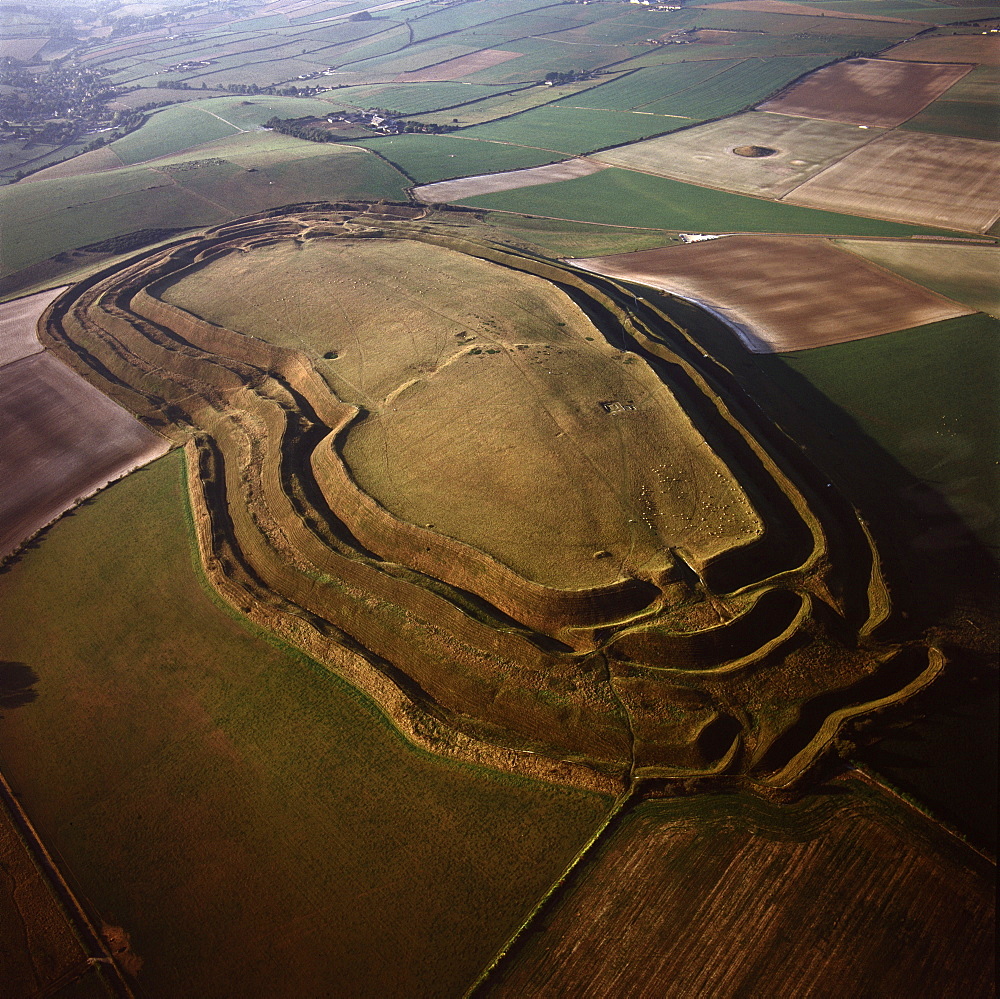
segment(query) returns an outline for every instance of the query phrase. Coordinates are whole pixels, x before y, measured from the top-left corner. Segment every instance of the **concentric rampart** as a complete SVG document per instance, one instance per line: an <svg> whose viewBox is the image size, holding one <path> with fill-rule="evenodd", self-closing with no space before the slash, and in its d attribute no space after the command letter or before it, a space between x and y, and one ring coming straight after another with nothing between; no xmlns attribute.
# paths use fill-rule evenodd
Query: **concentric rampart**
<svg viewBox="0 0 1000 999"><path fill-rule="evenodd" d="M664 315L608 281L508 248L457 237L450 228L414 221L373 220L361 206L307 205L241 220L139 256L82 282L50 306L39 330L50 348L118 402L188 449L192 505L203 562L213 584L234 607L329 665L374 698L408 737L436 752L609 791L636 777L715 777L779 789L795 785L829 746L846 720L907 696L934 678L942 663L938 652L879 645L873 636L891 610L878 561L863 521L779 430L765 421L727 373ZM163 288L222 257L289 240L390 239L437 245L553 284L573 301L623 358L646 366L682 408L708 454L740 486L760 525L706 559L681 547L665 549L659 568L629 570L611 585L560 588L525 578L493 553L397 516L359 485L343 457L343 441L364 413L336 395L309 355L213 324L162 300Z"/></svg>

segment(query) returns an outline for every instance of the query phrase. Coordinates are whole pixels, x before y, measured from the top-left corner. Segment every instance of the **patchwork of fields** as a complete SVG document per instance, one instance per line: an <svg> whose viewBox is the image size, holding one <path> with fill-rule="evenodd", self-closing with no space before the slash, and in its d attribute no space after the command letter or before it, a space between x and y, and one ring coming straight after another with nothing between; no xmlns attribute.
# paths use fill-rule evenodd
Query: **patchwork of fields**
<svg viewBox="0 0 1000 999"><path fill-rule="evenodd" d="M389 997L695 995L979 995L989 989L990 862L883 784L841 764L863 759L983 846L994 847L996 581L1000 358L1000 25L994 8L956 0L709 0L659 6L608 0L239 0L210 7L25 0L4 12L0 46L0 221L0 498L0 768L87 910L70 925L0 809L0 994L124 995L117 973L141 996ZM322 142L267 129L269 119L336 116Z"/></svg>
<svg viewBox="0 0 1000 999"><path fill-rule="evenodd" d="M603 163L705 186L713 186L740 193L775 198L779 198L882 133L876 130L862 131L851 125L755 112L748 112L670 135L597 153L594 157ZM756 156L741 155L734 150L756 147L769 152Z"/></svg>
<svg viewBox="0 0 1000 999"><path fill-rule="evenodd" d="M938 64L874 59L859 59L840 62L814 73L777 97L759 105L759 110L866 126L893 127L906 121L968 73L971 67L945 63Z"/></svg>

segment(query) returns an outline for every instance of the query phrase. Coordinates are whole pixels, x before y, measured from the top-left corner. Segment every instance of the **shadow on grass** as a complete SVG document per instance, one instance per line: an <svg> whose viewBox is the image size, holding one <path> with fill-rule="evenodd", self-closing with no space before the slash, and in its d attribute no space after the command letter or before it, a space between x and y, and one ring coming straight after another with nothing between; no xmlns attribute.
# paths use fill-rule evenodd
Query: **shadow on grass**
<svg viewBox="0 0 1000 999"><path fill-rule="evenodd" d="M724 324L695 306L643 289L641 293L690 331L712 356L728 368L745 392L773 422L782 428L860 511L875 539L893 599L894 618L879 636L886 641L906 641L931 636L945 647L949 664L942 679L907 707L872 725L864 741L883 739L855 754L983 846L996 850L996 729L998 565L995 559L933 485L915 476L858 425L854 419L779 356L750 354Z"/></svg>
<svg viewBox="0 0 1000 999"><path fill-rule="evenodd" d="M25 663L5 660L0 662L0 709L8 710L21 707L34 701L38 696L34 686L40 678L33 669Z"/></svg>

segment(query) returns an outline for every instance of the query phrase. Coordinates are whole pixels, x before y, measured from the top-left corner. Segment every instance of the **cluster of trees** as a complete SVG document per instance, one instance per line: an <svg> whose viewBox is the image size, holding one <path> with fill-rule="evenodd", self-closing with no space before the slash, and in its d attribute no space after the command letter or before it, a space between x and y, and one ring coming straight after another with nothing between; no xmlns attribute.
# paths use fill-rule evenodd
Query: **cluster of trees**
<svg viewBox="0 0 1000 999"><path fill-rule="evenodd" d="M294 96L308 95L314 93L317 88L299 88L293 85L287 87L261 86L253 83L249 84L231 83L220 88L232 93L247 95ZM182 86L179 84L171 84L171 86ZM203 89L207 86L202 84Z"/></svg>
<svg viewBox="0 0 1000 999"><path fill-rule="evenodd" d="M553 84L565 84L589 78L592 74L585 71L570 70L565 72L551 71L545 75L544 81Z"/></svg>

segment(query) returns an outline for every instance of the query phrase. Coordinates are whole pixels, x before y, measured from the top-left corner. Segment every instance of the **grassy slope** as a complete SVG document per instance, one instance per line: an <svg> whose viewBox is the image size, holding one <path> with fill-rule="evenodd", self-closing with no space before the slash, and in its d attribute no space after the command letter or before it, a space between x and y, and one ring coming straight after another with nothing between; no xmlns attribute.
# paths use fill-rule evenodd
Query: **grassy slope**
<svg viewBox="0 0 1000 999"><path fill-rule="evenodd" d="M615 168L610 168L595 174L567 181L467 199L458 203L484 209L518 212L609 224L706 232L793 232L827 234L901 236L935 231L901 224L819 211L722 192Z"/></svg>
<svg viewBox="0 0 1000 999"><path fill-rule="evenodd" d="M356 144L377 152L398 167L418 184L422 184L475 174L481 172L492 173L546 164L564 158L560 152L501 143L462 139L453 134L443 135L408 134L362 141Z"/></svg>
<svg viewBox="0 0 1000 999"><path fill-rule="evenodd" d="M205 225L287 203L344 198L402 198L406 181L388 165L355 148L305 142L271 134L238 135L200 148L192 165L184 169L163 169L193 161L190 153L157 163L155 167L130 167L99 174L10 186L0 190L0 209L6 233L31 235L31 239L8 236L4 241L2 271L8 275L53 255L115 235L153 227L181 228Z"/></svg>
<svg viewBox="0 0 1000 999"><path fill-rule="evenodd" d="M0 762L49 845L56 847L101 916L126 928L145 965L140 979L148 996L321 995L336 981L337 995L457 995L580 845L607 806L603 799L440 760L409 747L363 697L331 674L221 609L199 581L185 508L181 456L176 452L108 491L51 530L40 546L0 580L0 657L29 664L39 675L37 700L0 720Z"/></svg>

